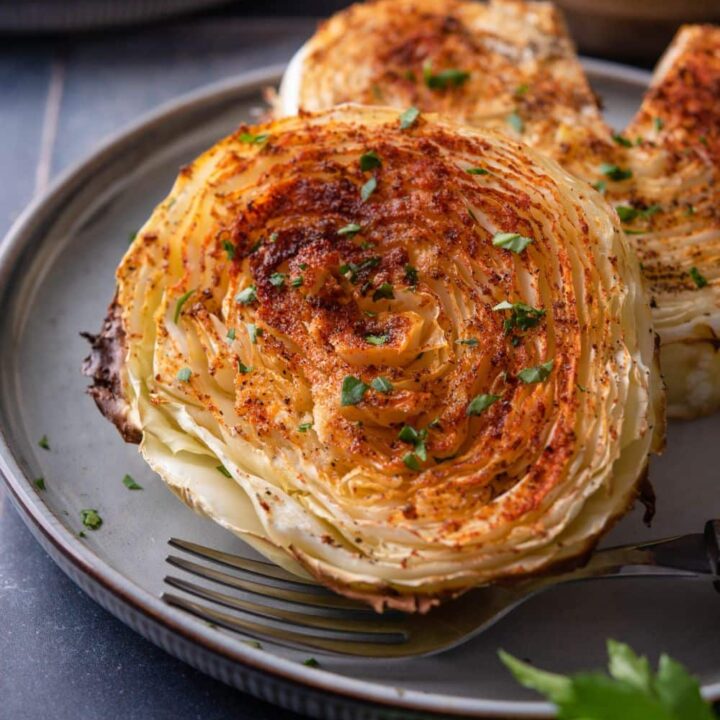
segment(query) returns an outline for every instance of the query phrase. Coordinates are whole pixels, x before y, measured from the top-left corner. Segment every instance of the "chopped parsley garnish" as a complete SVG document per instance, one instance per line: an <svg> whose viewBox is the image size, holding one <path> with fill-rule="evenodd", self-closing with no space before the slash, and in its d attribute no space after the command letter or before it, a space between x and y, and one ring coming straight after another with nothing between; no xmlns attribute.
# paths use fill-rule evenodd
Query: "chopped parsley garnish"
<svg viewBox="0 0 720 720"><path fill-rule="evenodd" d="M708 141L706 136L704 135L702 135L698 138L700 143L707 146L708 145Z"/></svg>
<svg viewBox="0 0 720 720"><path fill-rule="evenodd" d="M413 286L417 285L418 281L418 272L416 268L409 264L406 264L404 267L405 278L408 283Z"/></svg>
<svg viewBox="0 0 720 720"><path fill-rule="evenodd" d="M304 282L304 280L302 276L298 276L298 277L293 278L290 283L293 288L298 288L302 286Z"/></svg>
<svg viewBox="0 0 720 720"><path fill-rule="evenodd" d="M612 135L613 141L619 145L629 148L633 145L632 141L627 138L621 134L617 133Z"/></svg>
<svg viewBox="0 0 720 720"><path fill-rule="evenodd" d="M532 384L545 381L550 375L555 361L552 359L538 366L527 368L518 373L518 377L524 384Z"/></svg>
<svg viewBox="0 0 720 720"><path fill-rule="evenodd" d="M80 516L84 526L92 530L98 530L103 523L103 520L96 509L82 509L80 512Z"/></svg>
<svg viewBox="0 0 720 720"><path fill-rule="evenodd" d="M518 233L506 232L495 234L492 240L493 246L498 247L517 253L522 253L529 244L533 242L533 239L528 237L523 236Z"/></svg>
<svg viewBox="0 0 720 720"><path fill-rule="evenodd" d="M688 205L685 211L685 215L687 216L691 216L695 214L696 210L694 206L692 205Z"/></svg>
<svg viewBox="0 0 720 720"><path fill-rule="evenodd" d="M371 382L371 387L378 392L385 394L392 392L393 386L389 380L384 377L380 376L375 378Z"/></svg>
<svg viewBox="0 0 720 720"><path fill-rule="evenodd" d="M602 194L605 194L607 186L607 185L606 181L600 180L592 184L592 187L596 190Z"/></svg>
<svg viewBox="0 0 720 720"><path fill-rule="evenodd" d="M372 248L375 247L375 244L371 242L367 241L363 241L360 245L361 249L367 250Z"/></svg>
<svg viewBox="0 0 720 720"><path fill-rule="evenodd" d="M178 371L177 375L177 379L182 382L189 382L192 375L191 368L185 367Z"/></svg>
<svg viewBox="0 0 720 720"><path fill-rule="evenodd" d="M187 301L193 294L196 289L192 289L181 295L176 304L174 315L174 322L177 323L181 313L183 307Z"/></svg>
<svg viewBox="0 0 720 720"><path fill-rule="evenodd" d="M457 344L473 347L477 346L480 342L475 338L469 338L465 339L458 339L454 342Z"/></svg>
<svg viewBox="0 0 720 720"><path fill-rule="evenodd" d="M126 488L130 490L141 490L144 488L137 483L131 475L125 474L122 481Z"/></svg>
<svg viewBox="0 0 720 720"><path fill-rule="evenodd" d="M411 426L405 424L398 434L398 438L403 442L414 445L414 451L412 454L421 461L427 460L427 452L425 443L428 433L427 429L418 430Z"/></svg>
<svg viewBox="0 0 720 720"><path fill-rule="evenodd" d="M451 68L434 73L430 62L426 62L423 67L423 76L426 86L432 89L445 89L449 87L458 87L465 83L470 77L470 73L462 70Z"/></svg>
<svg viewBox="0 0 720 720"><path fill-rule="evenodd" d="M228 260L233 260L235 256L236 251L236 247L231 241L227 240L223 240L222 246L225 251L227 255Z"/></svg>
<svg viewBox="0 0 720 720"><path fill-rule="evenodd" d="M240 136L240 141L244 143L255 144L262 144L268 141L270 137L269 133L254 134L250 133L242 133Z"/></svg>
<svg viewBox="0 0 720 720"><path fill-rule="evenodd" d="M298 425L297 430L302 433L305 433L313 427L313 423L311 422L306 422Z"/></svg>
<svg viewBox="0 0 720 720"><path fill-rule="evenodd" d="M665 124L661 117L655 117L653 121L653 123L654 127L657 132L661 131L664 127Z"/></svg>
<svg viewBox="0 0 720 720"><path fill-rule="evenodd" d="M369 344L376 346L380 346L386 344L389 338L389 336L385 334L381 335L369 335L365 336L365 341Z"/></svg>
<svg viewBox="0 0 720 720"><path fill-rule="evenodd" d="M377 186L377 181L375 177L371 177L361 188L360 194L363 202L367 201L372 194L375 190Z"/></svg>
<svg viewBox="0 0 720 720"><path fill-rule="evenodd" d="M232 477L231 473L228 470L224 465L220 464L220 465L216 466L216 470L226 477L231 479Z"/></svg>
<svg viewBox="0 0 720 720"><path fill-rule="evenodd" d="M648 218L662 211L662 206L658 204L652 204L645 209L640 211L640 213L643 217Z"/></svg>
<svg viewBox="0 0 720 720"><path fill-rule="evenodd" d="M359 224L354 223L350 223L345 226L339 229L337 232L338 235L348 235L352 236L360 232L362 228Z"/></svg>
<svg viewBox="0 0 720 720"><path fill-rule="evenodd" d="M227 333L227 336L226 336L228 340L233 341L236 339L236 332L235 328L230 328Z"/></svg>
<svg viewBox="0 0 720 720"><path fill-rule="evenodd" d="M694 265L689 271L689 274L692 279L697 287L700 288L707 286L708 282L707 280Z"/></svg>
<svg viewBox="0 0 720 720"><path fill-rule="evenodd" d="M365 394L370 387L357 377L351 376L346 376L343 380L341 391L341 406L356 405L362 401Z"/></svg>
<svg viewBox="0 0 720 720"><path fill-rule="evenodd" d="M493 311L502 311L511 310L510 314L503 322L505 333L508 334L514 329L526 330L536 326L542 317L546 314L546 310L534 308L521 302L515 303L511 303L507 301L503 301L493 307Z"/></svg>
<svg viewBox="0 0 720 720"><path fill-rule="evenodd" d="M615 208L617 213L619 217L622 222L630 222L638 216L639 212L636 208L629 206L620 205Z"/></svg>
<svg viewBox="0 0 720 720"><path fill-rule="evenodd" d="M303 664L306 666L315 668L319 667L320 663L314 658L310 657L303 661Z"/></svg>
<svg viewBox="0 0 720 720"><path fill-rule="evenodd" d="M255 285L250 285L244 289L235 296L235 301L240 304L249 305L257 300L257 293Z"/></svg>
<svg viewBox="0 0 720 720"><path fill-rule="evenodd" d="M249 337L252 344L256 344L258 337L263 335L263 329L258 327L255 323L247 323L246 325Z"/></svg>
<svg viewBox="0 0 720 720"><path fill-rule="evenodd" d="M481 394L474 397L472 401L467 405L466 414L469 416L476 416L482 413L498 400L500 399L501 395L485 394Z"/></svg>
<svg viewBox="0 0 720 720"><path fill-rule="evenodd" d="M366 259L357 264L351 262L344 264L339 267L339 273L342 275L350 274L349 280L353 283L356 283L358 279L358 275L375 267L380 264L381 258L377 256L366 258Z"/></svg>
<svg viewBox="0 0 720 720"><path fill-rule="evenodd" d="M623 169L614 164L608 163L602 163L599 169L602 174L614 181L621 181L629 179L633 176L632 170L628 169Z"/></svg>
<svg viewBox="0 0 720 720"><path fill-rule="evenodd" d="M527 94L529 90L529 85L523 83L515 88L514 93L513 93L515 97L521 97Z"/></svg>
<svg viewBox="0 0 720 720"><path fill-rule="evenodd" d="M359 162L361 170L364 172L380 167L382 163L378 155L373 151L369 151L361 156Z"/></svg>
<svg viewBox="0 0 720 720"><path fill-rule="evenodd" d="M473 175L487 175L490 173L487 169L480 167L472 167L466 169L466 173Z"/></svg>
<svg viewBox="0 0 720 720"><path fill-rule="evenodd" d="M400 124L400 129L405 130L411 128L416 122L421 112L415 107L411 107L406 110L399 116Z"/></svg>
<svg viewBox="0 0 720 720"><path fill-rule="evenodd" d="M50 449L49 441L46 435L43 435L39 441L38 442L38 446L43 449L49 451Z"/></svg>
<svg viewBox="0 0 720 720"><path fill-rule="evenodd" d="M249 254L254 254L262 245L262 240L259 240L255 242L255 243L249 250Z"/></svg>
<svg viewBox="0 0 720 720"><path fill-rule="evenodd" d="M414 471L418 473L421 469L421 467L417 457L414 453L408 451L403 457L403 462L405 466Z"/></svg>
<svg viewBox="0 0 720 720"><path fill-rule="evenodd" d="M306 270L308 267L307 263L303 263L305 262L299 264L299 269L302 270Z"/></svg>
<svg viewBox="0 0 720 720"><path fill-rule="evenodd" d="M271 274L269 278L269 282L275 287L282 287L285 282L285 273L276 272L276 273Z"/></svg>
<svg viewBox="0 0 720 720"><path fill-rule="evenodd" d="M383 282L375 291L372 296L373 302L381 299L394 299L394 293L393 286L387 282Z"/></svg>
<svg viewBox="0 0 720 720"><path fill-rule="evenodd" d="M134 231L130 233L129 232L128 239L129 244L133 242L136 238L138 234L138 231Z"/></svg>
<svg viewBox="0 0 720 720"><path fill-rule="evenodd" d="M508 124L516 133L521 134L524 132L524 122L520 115L515 111L506 116L506 121Z"/></svg>
<svg viewBox="0 0 720 720"><path fill-rule="evenodd" d="M248 374L253 371L253 367L249 366L246 366L242 361L238 360L237 367L239 373L244 374Z"/></svg>
<svg viewBox="0 0 720 720"><path fill-rule="evenodd" d="M34 480L34 484L38 489L42 491L46 490L46 488L45 481L43 477L39 477Z"/></svg>

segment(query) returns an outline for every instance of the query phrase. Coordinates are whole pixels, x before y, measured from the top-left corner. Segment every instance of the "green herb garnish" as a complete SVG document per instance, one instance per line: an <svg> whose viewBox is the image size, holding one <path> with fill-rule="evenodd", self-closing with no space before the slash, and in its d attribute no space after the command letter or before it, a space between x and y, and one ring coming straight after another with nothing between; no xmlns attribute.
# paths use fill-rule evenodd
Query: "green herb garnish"
<svg viewBox="0 0 720 720"><path fill-rule="evenodd" d="M262 144L268 141L270 137L269 133L254 134L250 133L242 133L240 136L240 141L244 143L255 144Z"/></svg>
<svg viewBox="0 0 720 720"><path fill-rule="evenodd" d="M298 276L298 277L293 278L290 283L293 288L298 288L302 286L304 282L304 280L302 276Z"/></svg>
<svg viewBox="0 0 720 720"><path fill-rule="evenodd" d="M224 465L220 464L221 465L216 466L216 470L226 477L227 478L231 479L232 477L231 473L228 470Z"/></svg>
<svg viewBox="0 0 720 720"><path fill-rule="evenodd" d="M137 483L131 475L125 474L123 478L122 477L122 482L128 490L141 490L144 488Z"/></svg>
<svg viewBox="0 0 720 720"><path fill-rule="evenodd" d="M622 222L630 222L638 216L639 212L637 209L629 206L620 205L615 208L617 213L619 217Z"/></svg>
<svg viewBox="0 0 720 720"><path fill-rule="evenodd" d="M655 117L653 121L653 123L654 127L657 132L661 131L664 127L665 124L661 117Z"/></svg>
<svg viewBox="0 0 720 720"><path fill-rule="evenodd" d="M606 182L602 180L600 180L592 184L592 187L602 194L605 194L607 186Z"/></svg>
<svg viewBox="0 0 720 720"><path fill-rule="evenodd" d="M46 435L43 435L39 441L38 442L38 446L43 449L48 451L51 449L49 443L49 441Z"/></svg>
<svg viewBox="0 0 720 720"><path fill-rule="evenodd" d="M177 379L182 382L189 382L192 375L191 368L185 367L178 371L177 375Z"/></svg>
<svg viewBox="0 0 720 720"><path fill-rule="evenodd" d="M353 376L346 376L343 380L341 391L341 406L356 405L362 401L366 392L370 388L360 379Z"/></svg>
<svg viewBox="0 0 720 720"><path fill-rule="evenodd" d="M465 339L456 339L456 344L468 346L473 347L477 346L480 342L475 338L469 338Z"/></svg>
<svg viewBox="0 0 720 720"><path fill-rule="evenodd" d="M236 249L235 245L229 240L223 240L222 246L225 251L227 255L228 260L232 261L235 257Z"/></svg>
<svg viewBox="0 0 720 720"><path fill-rule="evenodd" d="M524 384L532 384L545 381L550 375L555 361L552 359L538 366L527 368L518 373L518 377Z"/></svg>
<svg viewBox="0 0 720 720"><path fill-rule="evenodd" d="M246 323L246 325L249 337L252 344L256 344L258 337L263 335L263 329L258 327L255 323Z"/></svg>
<svg viewBox="0 0 720 720"><path fill-rule="evenodd" d="M421 467L417 457L414 453L408 451L403 457L403 462L405 466L414 471L418 473L421 469Z"/></svg>
<svg viewBox="0 0 720 720"><path fill-rule="evenodd" d="M628 645L608 639L607 648L609 657L608 674L600 672L586 672L569 676L543 671L500 650L499 657L520 684L543 695L557 706L558 716L564 720L612 720L621 718L643 720L716 720L716 714L702 698L698 681L679 663L665 654L660 656L657 674L653 672L646 657L636 655Z"/></svg>
<svg viewBox="0 0 720 720"><path fill-rule="evenodd" d="M193 294L196 289L192 289L183 294L177 301L174 313L174 323L178 324L177 323L184 305L187 301Z"/></svg>
<svg viewBox="0 0 720 720"><path fill-rule="evenodd" d="M363 202L367 201L372 194L375 190L377 186L377 181L375 177L371 177L361 188L360 194Z"/></svg>
<svg viewBox="0 0 720 720"><path fill-rule="evenodd" d="M282 287L285 282L285 274L277 272L270 275L269 279L269 283L275 287Z"/></svg>
<svg viewBox="0 0 720 720"><path fill-rule="evenodd" d="M374 151L370 151L361 155L359 163L361 170L364 172L380 167L382 163L378 155Z"/></svg>
<svg viewBox="0 0 720 720"><path fill-rule="evenodd" d="M385 334L381 335L371 335L373 334L365 336L365 341L369 344L376 346L380 346L386 344L389 338L389 336Z"/></svg>
<svg viewBox="0 0 720 720"><path fill-rule="evenodd" d="M39 477L34 480L34 484L38 489L42 491L46 490L46 488L45 481L43 477Z"/></svg>
<svg viewBox="0 0 720 720"><path fill-rule="evenodd" d="M303 664L306 666L315 668L319 667L320 663L314 658L310 657L303 661Z"/></svg>
<svg viewBox="0 0 720 720"><path fill-rule="evenodd" d="M400 124L400 129L405 130L411 128L416 122L421 112L415 107L411 107L406 110L399 116Z"/></svg>
<svg viewBox="0 0 720 720"><path fill-rule="evenodd" d="M425 461L427 458L427 453L425 443L428 433L427 429L418 430L409 425L405 425L400 431L397 438L406 443L414 445L414 455L420 460Z"/></svg>
<svg viewBox="0 0 720 720"><path fill-rule="evenodd" d="M227 333L227 336L226 336L228 340L233 341L236 339L236 333L235 328L230 328Z"/></svg>
<svg viewBox="0 0 720 720"><path fill-rule="evenodd" d="M307 431L313 427L313 423L311 422L306 422L298 425L297 430L302 433L306 433Z"/></svg>
<svg viewBox="0 0 720 720"><path fill-rule="evenodd" d="M630 169L623 169L614 164L606 163L602 163L599 168L600 172L609 178L614 181L622 181L630 178L634 175Z"/></svg>
<svg viewBox="0 0 720 720"><path fill-rule="evenodd" d="M97 510L93 509L82 509L80 512L81 519L84 526L94 531L100 528L103 523L103 521Z"/></svg>
<svg viewBox="0 0 720 720"><path fill-rule="evenodd" d="M500 399L501 395L485 394L481 394L474 397L472 401L467 405L466 414L469 416L476 416L482 413L498 400Z"/></svg>
<svg viewBox="0 0 720 720"><path fill-rule="evenodd" d="M536 326L542 317L546 314L545 310L536 308L520 302L516 303L511 303L507 301L503 301L493 307L493 311L502 311L511 310L510 315L504 321L504 330L507 335L514 329L518 328L522 330L526 330Z"/></svg>
<svg viewBox="0 0 720 720"><path fill-rule="evenodd" d="M521 84L515 88L514 93L513 93L515 97L521 97L527 94L529 90L529 84Z"/></svg>
<svg viewBox="0 0 720 720"><path fill-rule="evenodd" d="M480 167L472 167L466 169L466 173L473 175L487 175L490 173L487 169Z"/></svg>
<svg viewBox="0 0 720 720"><path fill-rule="evenodd" d="M506 116L506 121L508 124L516 133L521 134L524 132L524 122L520 115L515 111Z"/></svg>
<svg viewBox="0 0 720 720"><path fill-rule="evenodd" d="M381 299L394 299L394 292L393 287L389 282L384 282L374 291L372 298L374 302Z"/></svg>
<svg viewBox="0 0 720 720"><path fill-rule="evenodd" d="M418 281L418 272L416 268L409 264L404 265L405 280L412 286L417 285Z"/></svg>
<svg viewBox="0 0 720 720"><path fill-rule="evenodd" d="M689 271L689 274L692 279L697 287L700 288L707 287L708 281L700 272L694 265Z"/></svg>
<svg viewBox="0 0 720 720"><path fill-rule="evenodd" d="M533 242L533 239L528 237L523 236L517 233L505 232L495 234L492 240L493 246L498 247L517 253L521 253L529 244Z"/></svg>
<svg viewBox="0 0 720 720"><path fill-rule="evenodd" d="M248 374L253 371L253 367L249 366L246 366L242 361L238 360L237 367L238 372L241 374Z"/></svg>
<svg viewBox="0 0 720 720"><path fill-rule="evenodd" d="M240 304L249 305L257 300L257 293L255 285L250 285L244 289L235 296L235 301Z"/></svg>
<svg viewBox="0 0 720 720"><path fill-rule="evenodd" d="M392 391L393 387L391 383L387 378L379 376L375 378L371 381L371 387L379 393L386 394Z"/></svg>
<svg viewBox="0 0 720 720"><path fill-rule="evenodd" d="M360 225L355 223L350 223L345 226L339 229L337 232L338 235L348 235L352 236L360 232L362 229Z"/></svg>
<svg viewBox="0 0 720 720"><path fill-rule="evenodd" d="M449 87L458 87L465 83L470 77L470 73L462 70L451 68L434 73L430 62L426 62L423 67L423 76L426 86L432 89L445 89Z"/></svg>
<svg viewBox="0 0 720 720"><path fill-rule="evenodd" d="M631 140L618 133L619 134L612 134L612 138L615 143L624 147L632 147L633 144Z"/></svg>

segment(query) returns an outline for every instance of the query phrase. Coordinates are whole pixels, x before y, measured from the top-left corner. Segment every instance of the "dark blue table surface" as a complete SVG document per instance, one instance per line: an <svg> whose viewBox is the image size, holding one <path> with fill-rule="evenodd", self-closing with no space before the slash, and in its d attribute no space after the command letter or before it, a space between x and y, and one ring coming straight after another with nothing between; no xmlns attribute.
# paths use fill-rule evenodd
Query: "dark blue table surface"
<svg viewBox="0 0 720 720"><path fill-rule="evenodd" d="M103 32L70 39L50 38L0 39L0 236L4 233L26 204L43 191L58 173L90 154L101 140L170 98L246 70L286 61L314 29L315 21L306 18L213 16L118 32ZM151 719L291 718L296 717L240 693L201 674L144 640L94 603L57 568L32 537L13 508L0 481L0 720L92 720L96 718Z"/></svg>

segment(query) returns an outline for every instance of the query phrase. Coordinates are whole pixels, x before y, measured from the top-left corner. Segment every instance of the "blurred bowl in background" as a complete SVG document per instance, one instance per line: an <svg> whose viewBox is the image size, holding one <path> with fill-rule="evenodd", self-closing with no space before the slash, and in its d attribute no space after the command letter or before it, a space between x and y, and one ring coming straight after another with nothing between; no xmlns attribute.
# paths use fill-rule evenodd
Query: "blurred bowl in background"
<svg viewBox="0 0 720 720"><path fill-rule="evenodd" d="M556 4L564 10L573 38L582 54L652 65L667 47L678 27L685 23L720 22L720 2L716 0L556 0Z"/></svg>

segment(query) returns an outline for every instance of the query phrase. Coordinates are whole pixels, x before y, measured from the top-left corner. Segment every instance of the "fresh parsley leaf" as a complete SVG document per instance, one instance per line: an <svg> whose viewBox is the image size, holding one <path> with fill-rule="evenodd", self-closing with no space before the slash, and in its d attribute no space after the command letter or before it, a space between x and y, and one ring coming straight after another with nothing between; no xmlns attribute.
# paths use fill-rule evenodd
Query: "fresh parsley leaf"
<svg viewBox="0 0 720 720"><path fill-rule="evenodd" d="M592 186L595 189L600 193L604 195L606 191L607 187L607 183L604 180L600 180L592 184Z"/></svg>
<svg viewBox="0 0 720 720"><path fill-rule="evenodd" d="M237 367L239 373L244 374L248 374L253 371L253 367L249 366L246 366L242 361L238 360Z"/></svg>
<svg viewBox="0 0 720 720"><path fill-rule="evenodd" d="M617 134L613 134L612 137L615 143L624 147L632 147L633 142L621 134Z"/></svg>
<svg viewBox="0 0 720 720"><path fill-rule="evenodd" d="M294 288L298 288L302 286L304 282L303 276L300 276L293 278L290 283L290 285Z"/></svg>
<svg viewBox="0 0 720 720"><path fill-rule="evenodd" d="M372 298L374 302L381 299L394 299L394 292L393 287L389 282L384 282L374 291Z"/></svg>
<svg viewBox="0 0 720 720"><path fill-rule="evenodd" d="M136 238L138 234L138 231L134 231L128 234L128 243L131 244Z"/></svg>
<svg viewBox="0 0 720 720"><path fill-rule="evenodd" d="M233 341L236 339L236 332L235 328L230 328L227 333L227 336L226 336L228 340Z"/></svg>
<svg viewBox="0 0 720 720"><path fill-rule="evenodd" d="M501 395L485 394L481 394L474 397L467 407L466 412L467 416L476 416L481 414L493 404L500 399Z"/></svg>
<svg viewBox="0 0 720 720"><path fill-rule="evenodd" d="M387 378L379 376L375 378L371 381L371 387L378 392L386 394L392 391L393 387L391 383Z"/></svg>
<svg viewBox="0 0 720 720"><path fill-rule="evenodd" d="M367 201L372 194L375 190L377 186L377 181L375 177L371 177L361 188L360 194L363 202Z"/></svg>
<svg viewBox="0 0 720 720"><path fill-rule="evenodd" d="M504 321L504 330L507 335L514 329L526 330L536 326L547 312L543 309L537 309L521 302L511 303L508 301L503 301L492 307L493 311L502 311L511 310L510 315Z"/></svg>
<svg viewBox="0 0 720 720"><path fill-rule="evenodd" d="M96 509L82 509L80 512L81 519L84 526L92 530L98 530L104 522Z"/></svg>
<svg viewBox="0 0 720 720"><path fill-rule="evenodd" d="M34 480L34 484L38 489L42 491L46 490L46 486L45 481L43 477L39 477Z"/></svg>
<svg viewBox="0 0 720 720"><path fill-rule="evenodd" d="M303 664L306 666L316 668L320 666L320 664L315 658L311 657L303 661Z"/></svg>
<svg viewBox="0 0 720 720"><path fill-rule="evenodd" d="M663 129L665 124L661 117L655 117L653 121L653 124L656 131L659 132Z"/></svg>
<svg viewBox="0 0 720 720"><path fill-rule="evenodd" d="M552 359L538 366L527 368L518 373L518 377L524 384L532 384L545 381L550 375L554 364L554 359Z"/></svg>
<svg viewBox="0 0 720 720"><path fill-rule="evenodd" d="M523 83L515 88L514 93L513 93L515 97L521 97L527 94L529 90L529 85Z"/></svg>
<svg viewBox="0 0 720 720"><path fill-rule="evenodd" d="M359 163L361 170L364 172L377 168L381 166L382 162L379 156L374 151L370 151L361 155Z"/></svg>
<svg viewBox="0 0 720 720"><path fill-rule="evenodd" d="M691 216L695 214L696 210L694 206L692 205L688 205L685 211L685 215L687 216Z"/></svg>
<svg viewBox="0 0 720 720"><path fill-rule="evenodd" d="M697 287L700 288L707 287L708 281L700 272L694 265L689 271L689 274L692 279Z"/></svg>
<svg viewBox="0 0 720 720"><path fill-rule="evenodd" d="M415 286L418 282L418 270L410 264L406 264L404 267L405 279L411 286Z"/></svg>
<svg viewBox="0 0 720 720"><path fill-rule="evenodd" d="M306 422L298 425L297 430L302 433L306 433L307 431L313 427L313 423L311 422Z"/></svg>
<svg viewBox="0 0 720 720"><path fill-rule="evenodd" d="M255 285L250 285L235 295L235 299L236 303L246 305L253 303L257 300L257 293Z"/></svg>
<svg viewBox="0 0 720 720"><path fill-rule="evenodd" d="M480 167L472 167L466 169L466 173L473 175L487 175L490 173L487 169Z"/></svg>
<svg viewBox="0 0 720 720"><path fill-rule="evenodd" d="M184 382L189 382L192 375L191 368L185 367L179 370L176 377L179 381Z"/></svg>
<svg viewBox="0 0 720 720"><path fill-rule="evenodd" d="M122 481L126 488L130 490L141 490L144 488L137 483L131 475L125 474Z"/></svg>
<svg viewBox="0 0 720 720"><path fill-rule="evenodd" d="M257 344L257 338L263 335L263 329L258 327L255 323L246 323L246 325L249 337L252 344Z"/></svg>
<svg viewBox="0 0 720 720"><path fill-rule="evenodd" d="M196 289L192 289L183 294L177 301L174 313L174 323L177 323L184 305L187 301L193 294Z"/></svg>
<svg viewBox="0 0 720 720"><path fill-rule="evenodd" d="M636 655L628 645L610 639L607 641L609 660L609 673L614 679L626 682L647 692L652 690L653 681L651 668L647 658Z"/></svg>
<svg viewBox="0 0 720 720"><path fill-rule="evenodd" d="M387 343L389 336L385 334L381 335L369 335L365 336L365 341L369 344L376 346L381 346Z"/></svg>
<svg viewBox="0 0 720 720"><path fill-rule="evenodd" d="M414 453L410 452L403 455L403 463L410 469L416 472L420 472L421 467L417 457Z"/></svg>
<svg viewBox="0 0 720 720"><path fill-rule="evenodd" d="M411 128L415 124L417 120L420 115L420 111L415 107L411 107L406 110L399 116L400 126L400 130L405 130Z"/></svg>
<svg viewBox="0 0 720 720"><path fill-rule="evenodd" d="M269 278L269 282L275 287L282 287L285 282L285 274L278 272L271 274Z"/></svg>
<svg viewBox="0 0 720 720"><path fill-rule="evenodd" d="M46 435L43 435L39 441L38 442L38 446L43 449L48 451L51 449L50 446L49 441Z"/></svg>
<svg viewBox="0 0 720 720"><path fill-rule="evenodd" d="M356 405L362 401L366 392L370 387L357 377L351 376L346 376L343 380L341 391L341 406Z"/></svg>
<svg viewBox="0 0 720 720"><path fill-rule="evenodd" d="M457 344L473 347L477 346L480 342L475 338L469 338L465 339L458 339L454 342Z"/></svg>
<svg viewBox="0 0 720 720"><path fill-rule="evenodd" d="M263 144L267 142L270 137L269 133L254 134L245 132L240 135L240 141L244 143L253 144Z"/></svg>
<svg viewBox="0 0 720 720"><path fill-rule="evenodd" d="M609 178L614 181L619 181L626 180L632 177L634 173L629 169L623 169L614 164L608 163L602 163L600 166L600 172Z"/></svg>
<svg viewBox="0 0 720 720"><path fill-rule="evenodd" d="M227 478L231 479L232 477L231 473L228 470L224 465L220 464L221 465L216 466L216 470L226 477Z"/></svg>
<svg viewBox="0 0 720 720"><path fill-rule="evenodd" d="M521 134L524 132L525 127L524 122L521 116L515 111L506 116L506 121L508 124L516 133Z"/></svg>
<svg viewBox="0 0 720 720"><path fill-rule="evenodd" d="M432 89L446 89L449 87L459 87L470 79L470 73L459 69L451 68L434 73L430 63L426 62L423 67L423 76L426 86Z"/></svg>
<svg viewBox="0 0 720 720"><path fill-rule="evenodd" d="M337 232L338 235L348 235L352 236L360 232L362 229L360 225L355 223L350 223L345 226L339 229Z"/></svg>
<svg viewBox="0 0 720 720"><path fill-rule="evenodd" d="M232 261L235 257L236 249L235 245L229 240L223 240L222 245L227 255L228 260Z"/></svg>
<svg viewBox="0 0 720 720"><path fill-rule="evenodd" d="M418 430L411 426L405 425L400 431L397 438L406 443L414 445L414 451L413 455L419 460L424 461L427 459L427 453L425 443L428 433L427 429Z"/></svg>
<svg viewBox="0 0 720 720"><path fill-rule="evenodd" d="M615 208L617 213L619 217L622 222L630 222L637 218L639 211L635 208L630 206L620 205Z"/></svg>
<svg viewBox="0 0 720 720"><path fill-rule="evenodd" d="M529 244L533 242L533 239L528 237L523 236L517 233L507 232L495 234L492 240L493 246L498 247L517 253L521 253Z"/></svg>

